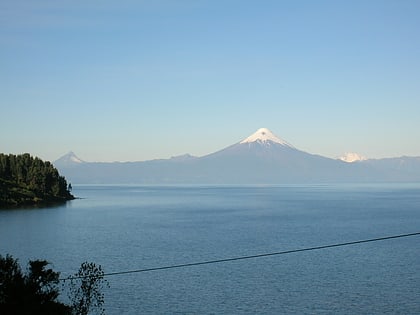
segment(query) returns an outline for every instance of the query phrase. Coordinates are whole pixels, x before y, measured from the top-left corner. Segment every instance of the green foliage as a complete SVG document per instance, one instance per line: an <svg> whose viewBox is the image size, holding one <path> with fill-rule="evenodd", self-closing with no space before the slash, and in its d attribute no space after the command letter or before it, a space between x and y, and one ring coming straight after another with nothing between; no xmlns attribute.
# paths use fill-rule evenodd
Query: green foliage
<svg viewBox="0 0 420 315"><path fill-rule="evenodd" d="M102 291L105 286L108 286L108 282L104 278L104 273L100 265L98 266L93 263L83 262L79 270L74 276L70 278L70 290L69 297L71 301L74 312L78 315L87 315L91 310L95 309L101 314L106 313L103 307L104 301L104 295Z"/></svg>
<svg viewBox="0 0 420 315"><path fill-rule="evenodd" d="M101 314L105 314L104 305L104 295L101 290L109 284L104 278L104 273L100 265L86 262L82 264L78 272L72 277L65 279L70 281L69 294L71 306L58 301L59 295L59 273L47 268L48 262L44 260L29 261L27 274L24 274L18 264L18 260L9 255L3 258L0 254L0 315L36 315L40 314L51 315L86 315L94 311ZM69 283L64 280L64 285Z"/></svg>
<svg viewBox="0 0 420 315"><path fill-rule="evenodd" d="M59 273L55 272L51 269L47 269L48 262L42 260L30 261L27 274L24 275L16 259L9 255L3 258L0 254L0 314L6 315L33 314L59 315L63 314L67 315L71 315L71 308L57 300L59 293L58 285L59 279Z"/></svg>
<svg viewBox="0 0 420 315"><path fill-rule="evenodd" d="M5 154L0 154L0 207L4 206L28 204L35 204L44 202L61 201L69 200L74 198L69 191L66 180L50 162L42 160L27 153L21 155Z"/></svg>

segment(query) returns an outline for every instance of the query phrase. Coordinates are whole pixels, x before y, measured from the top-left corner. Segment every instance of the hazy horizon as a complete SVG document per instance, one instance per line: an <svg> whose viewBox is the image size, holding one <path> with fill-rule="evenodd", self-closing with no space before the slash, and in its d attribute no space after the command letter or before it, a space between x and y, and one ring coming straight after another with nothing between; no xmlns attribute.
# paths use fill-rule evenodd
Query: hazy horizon
<svg viewBox="0 0 420 315"><path fill-rule="evenodd" d="M116 160L112 161L104 159L105 160L87 160L83 158L83 152L77 152L70 150L51 161L53 162L56 161L66 156L70 155L74 155L78 159L79 159L83 162L129 162L141 162L155 160L168 159L181 157L185 156L189 156L194 158L198 158L206 156L225 149L232 145L241 143L247 140L248 138L245 138L241 140L227 145L214 151L206 153L202 155L194 155L188 152L176 155L172 155L164 157L156 157L145 160ZM324 156L333 159L342 159L346 158L355 160L360 159L366 160L369 159L376 159L362 155L357 152L345 152L340 156L332 157ZM402 157L408 155L403 155L399 156L388 156L382 158L397 158ZM287 145L292 147L300 151L303 151L292 144L286 143ZM254 132L249 138L256 134L258 132ZM315 154L312 152L308 152L306 153ZM280 139L278 140L285 141L284 139ZM417 157L416 155L412 157ZM352 162L351 160L347 162Z"/></svg>
<svg viewBox="0 0 420 315"><path fill-rule="evenodd" d="M90 3L83 1L3 1L0 5L0 110L0 152L17 154L26 152L52 162L71 150L87 161L143 161L187 154L202 156L238 142L264 126L300 150L332 158L338 157L347 152L355 152L369 158L381 158L403 156L420 156L420 148L418 144L420 108L420 60L419 55L420 5L419 1L299 1L171 1L135 2L129 1Z"/></svg>

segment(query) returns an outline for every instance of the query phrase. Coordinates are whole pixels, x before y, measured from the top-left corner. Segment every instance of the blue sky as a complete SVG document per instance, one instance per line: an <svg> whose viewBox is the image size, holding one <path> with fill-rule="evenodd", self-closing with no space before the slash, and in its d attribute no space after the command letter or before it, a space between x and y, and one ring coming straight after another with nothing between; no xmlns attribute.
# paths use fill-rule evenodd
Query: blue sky
<svg viewBox="0 0 420 315"><path fill-rule="evenodd" d="M0 7L0 153L28 153L53 161L71 150L87 161L131 161L163 158L188 153L199 156L210 153L242 140L261 127L267 127L280 137L302 150L334 158L345 152L356 152L371 158L391 157L405 155L420 156L420 1L258 1L226 0L88 1L38 1L2 0Z"/></svg>

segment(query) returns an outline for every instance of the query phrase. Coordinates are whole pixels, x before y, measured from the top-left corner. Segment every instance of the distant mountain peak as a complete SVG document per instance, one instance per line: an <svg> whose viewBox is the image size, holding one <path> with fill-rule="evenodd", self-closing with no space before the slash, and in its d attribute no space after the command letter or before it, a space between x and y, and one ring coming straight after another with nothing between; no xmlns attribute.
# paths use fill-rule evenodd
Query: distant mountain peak
<svg viewBox="0 0 420 315"><path fill-rule="evenodd" d="M175 161L186 161L198 158L192 155L187 153L188 154L185 154L177 156L172 156L170 159L170 160Z"/></svg>
<svg viewBox="0 0 420 315"><path fill-rule="evenodd" d="M347 152L349 153L345 153L343 156L339 157L339 160L346 162L351 163L359 161L363 161L367 158L357 153L351 152Z"/></svg>
<svg viewBox="0 0 420 315"><path fill-rule="evenodd" d="M54 162L54 164L65 165L77 164L86 163L78 157L76 155L74 152L71 151L64 155Z"/></svg>
<svg viewBox="0 0 420 315"><path fill-rule="evenodd" d="M269 129L265 128L260 128L254 133L239 143L242 144L250 143L254 142L265 143L272 142L286 146L293 148L293 146L284 140L278 137L272 133Z"/></svg>

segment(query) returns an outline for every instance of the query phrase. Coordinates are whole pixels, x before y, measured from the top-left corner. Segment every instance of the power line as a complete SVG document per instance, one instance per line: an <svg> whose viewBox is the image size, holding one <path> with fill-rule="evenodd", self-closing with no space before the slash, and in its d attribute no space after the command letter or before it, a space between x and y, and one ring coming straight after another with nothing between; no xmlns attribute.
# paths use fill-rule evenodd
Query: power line
<svg viewBox="0 0 420 315"><path fill-rule="evenodd" d="M407 237L416 236L420 235L420 232L416 232L414 233L402 234L382 237L369 239L359 240L355 241L310 247L276 252L264 253L252 255L235 257L213 260L180 264L176 265L172 265L139 269L126 271L112 272L103 274L104 277L137 273L156 271L196 266L213 264L229 262L259 258L282 255L301 252L318 250L330 248L340 247L359 244L365 243L374 242ZM59 279L62 281L73 279L80 279L86 277L73 277L69 277L64 279Z"/></svg>

